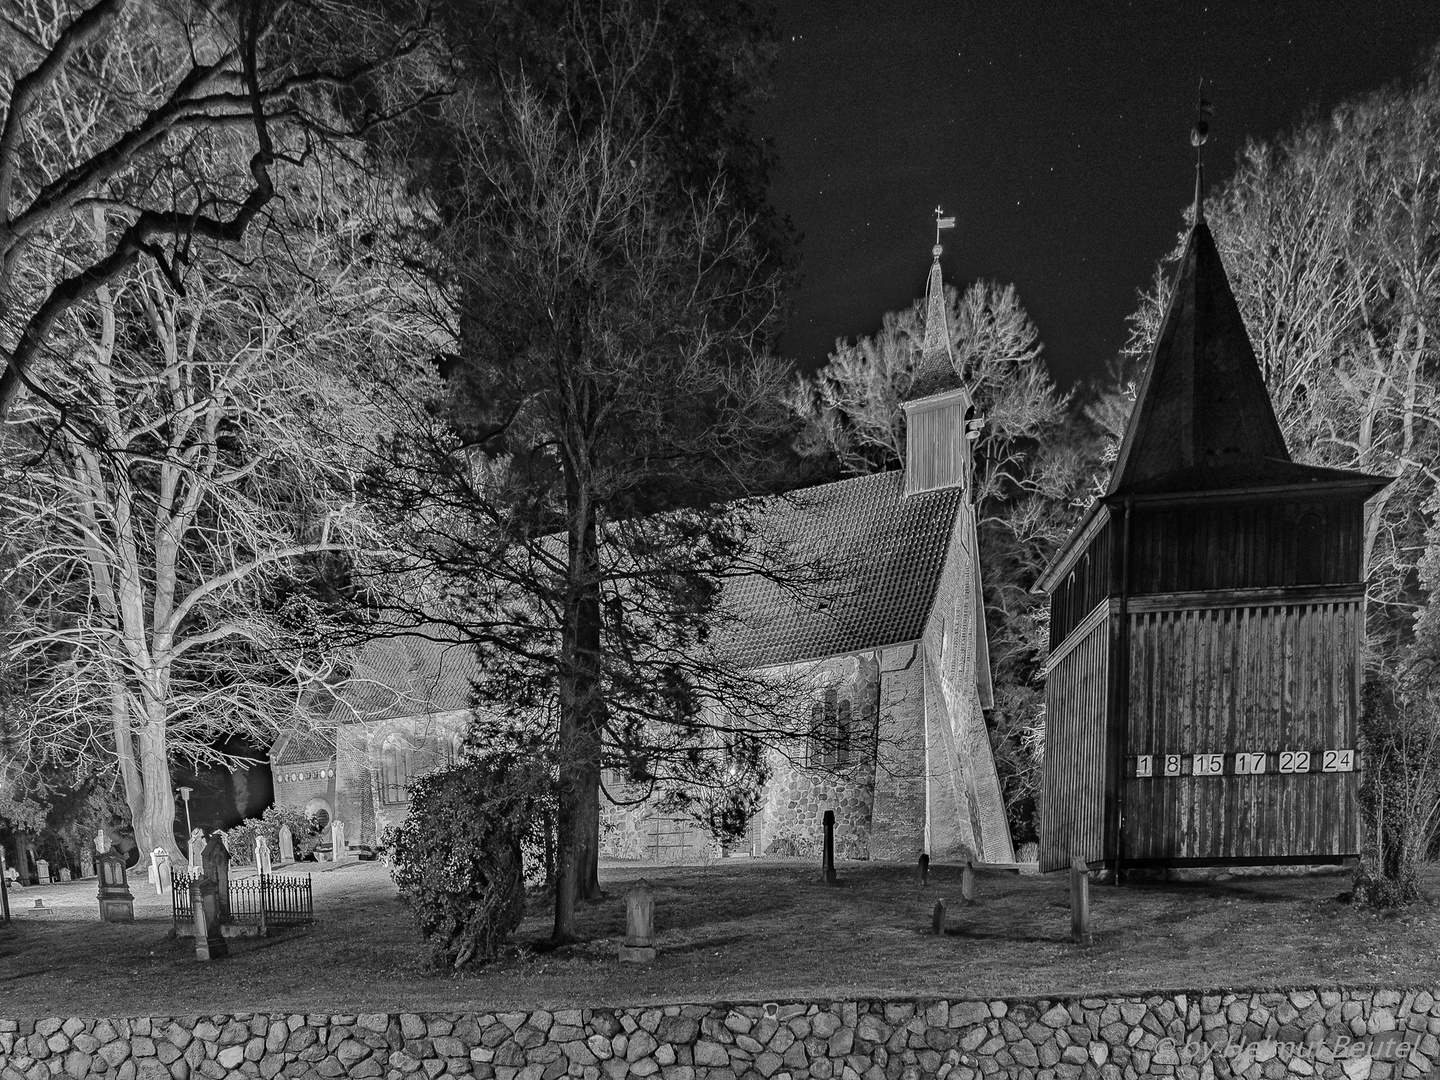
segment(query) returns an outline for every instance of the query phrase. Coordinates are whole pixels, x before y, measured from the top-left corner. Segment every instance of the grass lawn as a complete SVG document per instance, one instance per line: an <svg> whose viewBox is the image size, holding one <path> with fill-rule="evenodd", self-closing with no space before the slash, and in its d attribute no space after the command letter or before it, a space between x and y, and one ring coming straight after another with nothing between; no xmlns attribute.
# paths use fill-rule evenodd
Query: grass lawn
<svg viewBox="0 0 1440 1080"><path fill-rule="evenodd" d="M165 1015L232 1012L484 1011L558 1005L883 996L1046 996L1326 984L1440 985L1440 907L1426 903L1393 916L1380 916L1339 901L1349 878L1330 874L1237 879L1211 884L1155 884L1091 888L1096 944L1088 949L1070 945L1067 877L979 873L975 904L960 903L960 870L939 866L923 890L903 865L841 864L842 888L821 885L817 866L793 860L757 860L688 868L618 865L601 868L609 899L582 909L583 946L551 953L528 948L549 931L549 911L537 906L522 926L515 957L456 976L428 972L409 914L381 864L349 864L315 873L316 924L266 938L232 939L229 959L197 963L190 940L170 938L169 900L136 881L137 922L131 926L98 922L94 881L12 891L13 932L0 931L0 1018L57 1015ZM624 891L642 876L653 886L661 957L653 966L621 968L614 956L624 929ZM929 933L932 905L945 897L952 932L941 940ZM24 914L38 895L58 911L45 919ZM1440 894L1440 868L1429 868L1429 893Z"/></svg>

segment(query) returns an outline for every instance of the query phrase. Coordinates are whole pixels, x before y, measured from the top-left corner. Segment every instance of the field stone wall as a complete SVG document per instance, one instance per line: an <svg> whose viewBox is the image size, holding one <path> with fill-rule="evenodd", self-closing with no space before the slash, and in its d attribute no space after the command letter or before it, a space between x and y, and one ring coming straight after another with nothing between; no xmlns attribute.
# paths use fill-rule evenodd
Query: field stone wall
<svg viewBox="0 0 1440 1080"><path fill-rule="evenodd" d="M0 1020L0 1079L11 1080L98 1076L126 1080L183 1080L240 1076L426 1078L470 1076L491 1080L645 1080L916 1080L927 1077L973 1080L1001 1076L1037 1080L1127 1080L1148 1075L1200 1080L1232 1076L1270 1080L1299 1075L1387 1080L1427 1076L1440 1053L1440 1006L1433 991L1300 990L1286 992L1012 1001L874 1001L668 1006L472 1014L246 1015L128 1019L65 1018ZM1357 1037L1402 1030L1414 1048L1406 1061L1366 1056L1338 1057L1327 1048L1296 1051L1295 1044L1323 1042L1341 1031Z"/></svg>

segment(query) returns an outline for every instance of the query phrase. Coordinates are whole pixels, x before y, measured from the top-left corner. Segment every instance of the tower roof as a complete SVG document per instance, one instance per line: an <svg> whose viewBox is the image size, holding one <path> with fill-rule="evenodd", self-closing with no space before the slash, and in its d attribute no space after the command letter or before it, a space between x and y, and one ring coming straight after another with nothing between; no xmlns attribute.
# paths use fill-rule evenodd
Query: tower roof
<svg viewBox="0 0 1440 1080"><path fill-rule="evenodd" d="M1272 470L1277 480L1294 472L1259 366L1208 224L1198 213L1177 272L1174 290L1144 376L1110 481L1108 496L1155 486L1164 478L1175 474L1242 469L1253 483Z"/></svg>
<svg viewBox="0 0 1440 1080"><path fill-rule="evenodd" d="M937 242L932 250L933 260L927 282L922 352L906 400L914 400L952 389L961 384L954 358L940 260L942 246Z"/></svg>

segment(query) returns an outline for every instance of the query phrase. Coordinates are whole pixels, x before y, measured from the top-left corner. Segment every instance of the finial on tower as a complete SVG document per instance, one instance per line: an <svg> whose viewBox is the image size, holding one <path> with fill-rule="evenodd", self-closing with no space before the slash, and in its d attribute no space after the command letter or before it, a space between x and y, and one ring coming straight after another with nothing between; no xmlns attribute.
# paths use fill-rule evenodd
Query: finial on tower
<svg viewBox="0 0 1440 1080"><path fill-rule="evenodd" d="M1193 212L1194 216L1194 223L1198 225L1204 218L1203 193L1203 146L1208 137L1208 119L1214 113L1213 105L1203 96L1203 76L1200 81L1195 120L1191 134L1191 141L1196 151L1196 181Z"/></svg>
<svg viewBox="0 0 1440 1080"><path fill-rule="evenodd" d="M946 229L953 229L955 225L955 216L944 216L942 208L938 204L934 211L936 222L936 240L932 253L937 260L943 250L940 243L940 231Z"/></svg>

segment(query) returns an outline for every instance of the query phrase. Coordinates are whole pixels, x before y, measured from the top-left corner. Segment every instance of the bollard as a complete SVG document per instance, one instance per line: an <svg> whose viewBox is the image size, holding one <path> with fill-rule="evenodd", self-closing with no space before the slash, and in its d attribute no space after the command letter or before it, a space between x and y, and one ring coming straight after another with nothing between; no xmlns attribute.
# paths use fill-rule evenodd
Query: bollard
<svg viewBox="0 0 1440 1080"><path fill-rule="evenodd" d="M935 903L932 915L932 930L935 935L940 936L944 936L946 931L945 927L946 911L945 904L942 898Z"/></svg>
<svg viewBox="0 0 1440 1080"><path fill-rule="evenodd" d="M1072 921L1071 936L1073 942L1087 946L1093 943L1090 920L1088 867L1084 859L1077 857L1072 860L1070 871L1070 890Z"/></svg>
<svg viewBox="0 0 1440 1080"><path fill-rule="evenodd" d="M834 863L834 836L835 814L833 810L825 810L823 819L824 831L823 880L828 885L837 885L838 881Z"/></svg>
<svg viewBox="0 0 1440 1080"><path fill-rule="evenodd" d="M972 862L968 858L962 872L962 897L965 902L970 903L974 902L974 871Z"/></svg>

